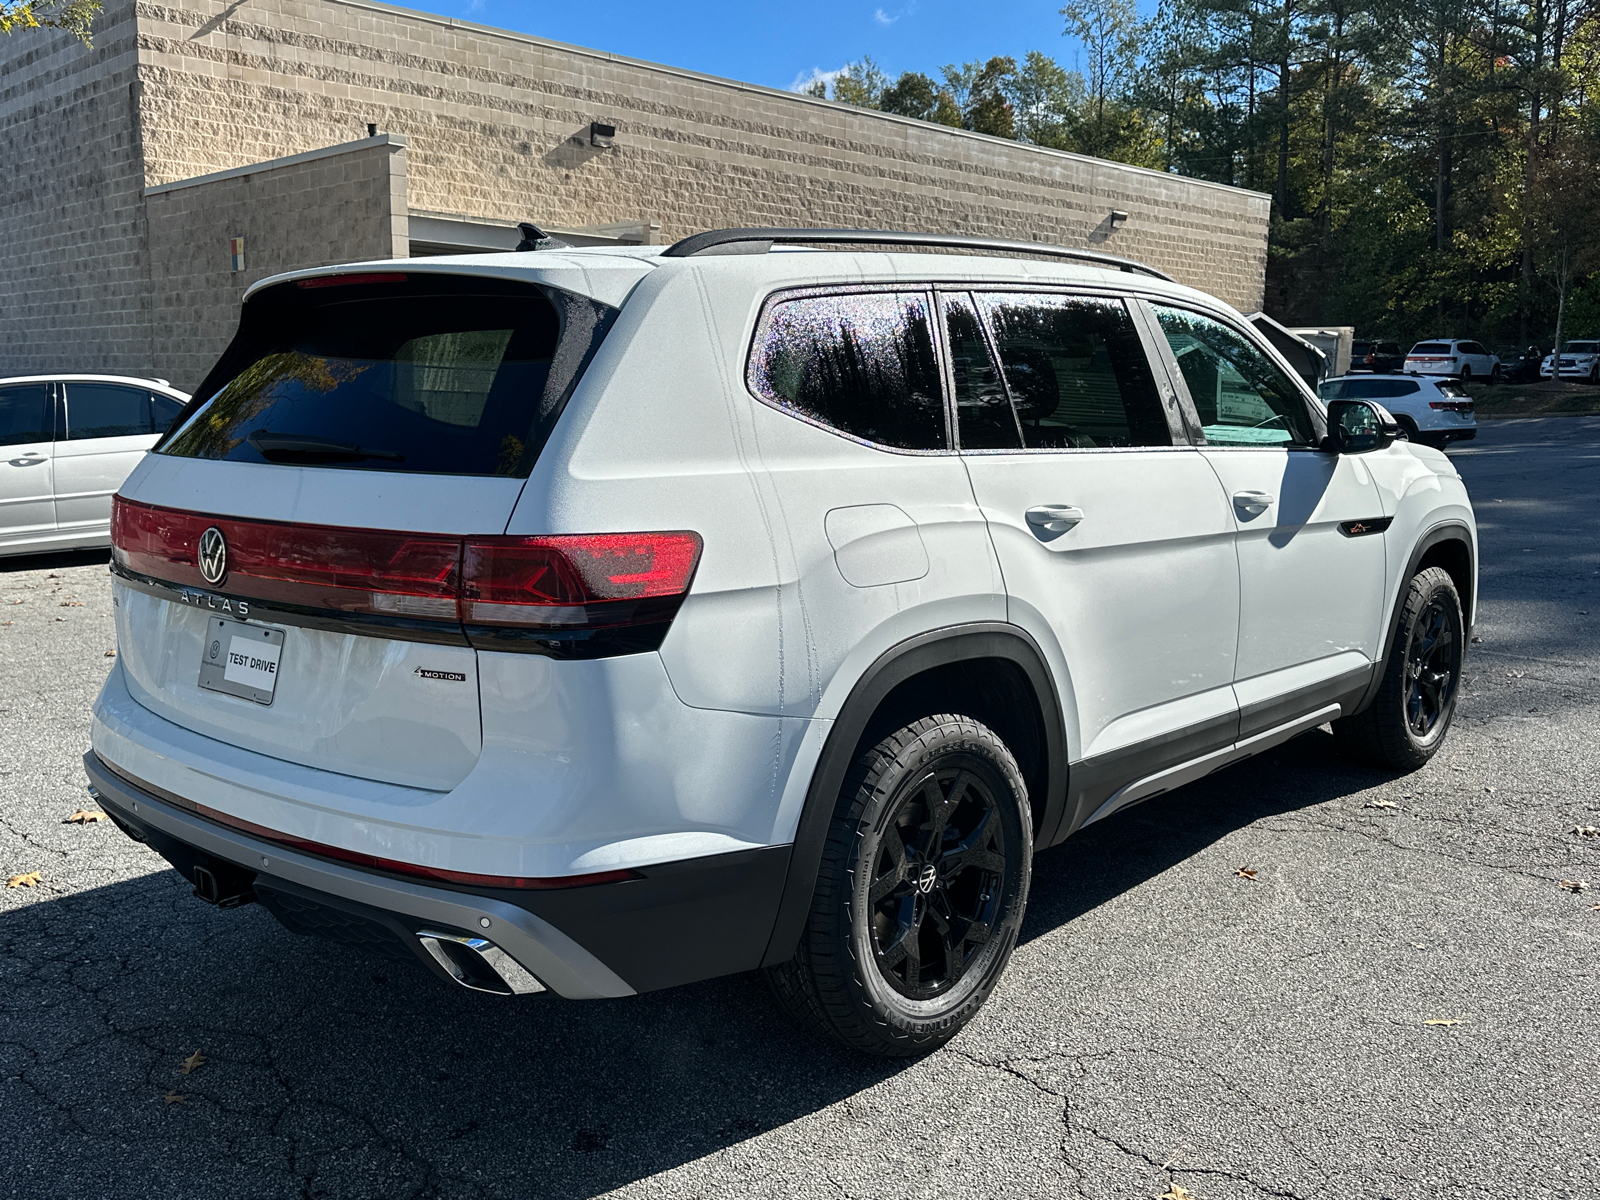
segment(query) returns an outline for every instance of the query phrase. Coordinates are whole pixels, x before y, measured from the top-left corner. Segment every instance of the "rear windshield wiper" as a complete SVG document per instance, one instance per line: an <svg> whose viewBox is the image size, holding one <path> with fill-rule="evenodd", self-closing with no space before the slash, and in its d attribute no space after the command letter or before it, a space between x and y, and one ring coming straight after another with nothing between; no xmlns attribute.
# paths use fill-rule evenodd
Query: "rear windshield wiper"
<svg viewBox="0 0 1600 1200"><path fill-rule="evenodd" d="M366 448L359 445L304 435L277 434L262 428L251 433L244 439L270 462L311 464L371 460L403 462L406 456L396 451Z"/></svg>

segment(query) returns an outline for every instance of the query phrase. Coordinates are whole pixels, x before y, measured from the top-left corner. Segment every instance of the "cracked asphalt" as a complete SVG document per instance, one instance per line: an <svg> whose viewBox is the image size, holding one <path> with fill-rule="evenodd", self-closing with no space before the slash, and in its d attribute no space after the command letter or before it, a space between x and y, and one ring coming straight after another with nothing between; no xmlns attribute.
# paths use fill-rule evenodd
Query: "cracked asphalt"
<svg viewBox="0 0 1600 1200"><path fill-rule="evenodd" d="M1456 727L1429 768L1399 779L1346 764L1324 730L1107 821L1039 859L1024 939L989 1006L948 1048L913 1064L868 1061L791 1029L769 1004L759 980L743 976L621 1001L504 1000L453 990L420 972L288 934L257 906L221 913L190 897L188 884L109 824L63 824L86 800L79 758L113 638L103 554L0 561L0 876L39 871L39 887L0 890L0 1196L208 1198L1037 1196L1238 1198L1589 1197L1599 1176L1600 839L1572 832L1600 824L1600 418L1488 421L1479 441L1453 454L1473 492L1483 532L1482 607ZM185 1077L178 1065L197 1049L208 1061Z"/></svg>

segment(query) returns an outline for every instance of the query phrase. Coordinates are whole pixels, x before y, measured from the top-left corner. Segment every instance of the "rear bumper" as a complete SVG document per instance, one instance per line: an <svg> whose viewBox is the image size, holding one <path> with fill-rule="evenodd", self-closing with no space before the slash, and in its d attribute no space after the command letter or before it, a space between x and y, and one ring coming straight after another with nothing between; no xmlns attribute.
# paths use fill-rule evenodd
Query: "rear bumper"
<svg viewBox="0 0 1600 1200"><path fill-rule="evenodd" d="M642 868L638 879L536 893L424 884L294 851L208 819L183 797L160 793L114 769L91 750L83 763L101 804L127 834L152 846L188 878L197 864L222 873L259 898L289 927L413 956L447 979L447 965L428 947L426 934L486 940L544 987L570 999L617 997L755 968L767 947L787 867L789 846L776 846Z"/></svg>

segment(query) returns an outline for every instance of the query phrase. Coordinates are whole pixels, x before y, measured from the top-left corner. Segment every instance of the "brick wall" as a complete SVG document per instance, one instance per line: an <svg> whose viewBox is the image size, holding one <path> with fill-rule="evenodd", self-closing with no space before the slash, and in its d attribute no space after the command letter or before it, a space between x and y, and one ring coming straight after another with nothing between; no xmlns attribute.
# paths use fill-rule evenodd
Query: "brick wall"
<svg viewBox="0 0 1600 1200"><path fill-rule="evenodd" d="M254 282L285 270L349 261L407 256L406 151L403 138L380 135L276 163L268 162L214 176L154 186L147 190L150 268L162 285L155 291L152 314L154 354L163 375L187 391L195 388L235 331L243 292ZM244 237L244 270L233 271L229 239Z"/></svg>
<svg viewBox="0 0 1600 1200"><path fill-rule="evenodd" d="M153 184L346 141L372 123L407 137L410 208L496 219L527 219L568 227L657 217L667 240L709 227L754 224L862 225L987 234L1079 244L1137 257L1250 310L1261 303L1269 199L1265 196L948 129L357 0L183 0L173 3L139 0L147 169ZM584 136L595 119L618 126L616 148L593 151ZM1107 218L1113 208L1131 214L1125 226L1112 233Z"/></svg>
<svg viewBox="0 0 1600 1200"><path fill-rule="evenodd" d="M109 0L94 29L94 49L85 48L72 36L38 28L0 35L0 272L0 375L69 369L149 372L148 265L144 257L140 192L142 169L136 106L136 50L133 0Z"/></svg>

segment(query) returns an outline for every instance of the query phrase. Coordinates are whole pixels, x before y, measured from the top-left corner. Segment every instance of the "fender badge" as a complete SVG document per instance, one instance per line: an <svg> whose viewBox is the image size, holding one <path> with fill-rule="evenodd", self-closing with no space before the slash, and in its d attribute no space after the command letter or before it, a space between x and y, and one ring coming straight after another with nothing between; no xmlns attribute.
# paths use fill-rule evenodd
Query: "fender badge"
<svg viewBox="0 0 1600 1200"><path fill-rule="evenodd" d="M436 680L456 682L466 682L467 677L464 673L451 671L444 671L428 669L419 666L414 669L414 674L422 678Z"/></svg>

